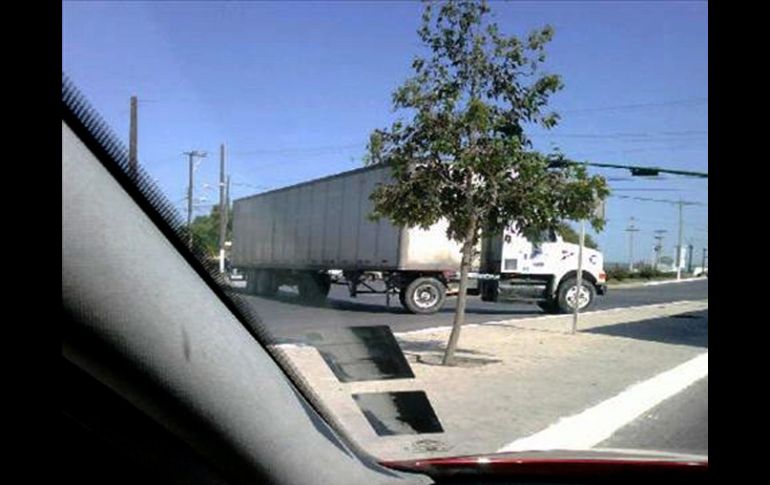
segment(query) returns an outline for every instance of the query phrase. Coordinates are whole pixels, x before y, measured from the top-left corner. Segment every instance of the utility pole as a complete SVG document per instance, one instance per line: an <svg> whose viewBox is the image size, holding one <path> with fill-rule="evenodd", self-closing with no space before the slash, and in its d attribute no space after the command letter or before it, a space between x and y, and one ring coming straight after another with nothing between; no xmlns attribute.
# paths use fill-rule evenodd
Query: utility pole
<svg viewBox="0 0 770 485"><path fill-rule="evenodd" d="M202 158L206 157L206 153L193 150L195 151L185 152L183 153L189 157L189 161L188 198L187 224L188 236L188 247L192 250L193 240L192 224L193 206L193 180L194 158L198 157Z"/></svg>
<svg viewBox="0 0 770 485"><path fill-rule="evenodd" d="M138 142L137 119L137 96L131 96L130 101L130 117L129 140L129 174L133 177L137 176L138 162L138 155L137 148Z"/></svg>
<svg viewBox="0 0 770 485"><path fill-rule="evenodd" d="M655 256L653 268L657 268L659 263L660 257L660 252L662 248L662 244L663 234L667 232L666 230L656 230L655 233L656 234L654 237L657 242L655 246Z"/></svg>
<svg viewBox="0 0 770 485"><path fill-rule="evenodd" d="M682 251L683 247L683 207L684 203L680 197L678 204L679 227L678 230L678 241L676 255L677 281L681 280L681 269L683 257Z"/></svg>
<svg viewBox="0 0 770 485"><path fill-rule="evenodd" d="M635 218L631 216L629 225L625 231L629 233L629 271L633 271L633 242L634 232L638 232L639 230L638 228L634 227L633 222Z"/></svg>
<svg viewBox="0 0 770 485"><path fill-rule="evenodd" d="M705 271L706 267L707 256L708 248L706 247L703 248L702 264L701 268Z"/></svg>
<svg viewBox="0 0 770 485"><path fill-rule="evenodd" d="M228 211L226 203L225 168L225 145L221 143L220 148L220 224L219 239L220 261L219 268L221 273L225 273L225 241L226 235L227 213Z"/></svg>
<svg viewBox="0 0 770 485"><path fill-rule="evenodd" d="M228 175L226 181L226 190L225 194L226 206L228 210L227 212L226 210L225 216L226 226L229 221L230 196L230 188L231 184L230 179L230 175Z"/></svg>

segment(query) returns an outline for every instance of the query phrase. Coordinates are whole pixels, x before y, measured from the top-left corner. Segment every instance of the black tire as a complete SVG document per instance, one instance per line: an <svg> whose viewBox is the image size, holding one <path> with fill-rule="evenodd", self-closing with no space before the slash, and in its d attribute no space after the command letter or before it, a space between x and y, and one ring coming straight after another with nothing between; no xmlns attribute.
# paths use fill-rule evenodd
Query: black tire
<svg viewBox="0 0 770 485"><path fill-rule="evenodd" d="M446 298L446 287L442 282L435 278L431 277L420 277L409 283L401 292L400 299L403 306L409 311L416 314L432 314L437 312L442 308Z"/></svg>
<svg viewBox="0 0 770 485"><path fill-rule="evenodd" d="M497 301L497 291L499 283L496 281L479 281L480 291L480 300L487 302L493 302Z"/></svg>
<svg viewBox="0 0 770 485"><path fill-rule="evenodd" d="M253 270L248 270L245 272L246 282L246 293L253 295L258 295L257 280L257 271Z"/></svg>
<svg viewBox="0 0 770 485"><path fill-rule="evenodd" d="M298 285L299 296L302 301L314 304L322 303L328 295L331 287L331 279L328 274L314 273L306 273L301 276Z"/></svg>
<svg viewBox="0 0 770 485"><path fill-rule="evenodd" d="M574 298L574 292L577 288L577 279L573 277L562 282L557 291L557 300L558 310L562 313L570 313L574 312L574 308L572 304L570 304L570 300ZM596 297L596 290L594 285L589 281L583 279L581 287L586 291L585 295L588 299L588 301L580 306L580 311L584 311L590 308L594 302Z"/></svg>
<svg viewBox="0 0 770 485"><path fill-rule="evenodd" d="M559 313L559 307L557 303L553 300L545 301L536 303L544 312L550 314L554 314Z"/></svg>
<svg viewBox="0 0 770 485"><path fill-rule="evenodd" d="M256 270L256 291L258 295L272 297L277 293L278 289L277 280L273 271L269 270Z"/></svg>

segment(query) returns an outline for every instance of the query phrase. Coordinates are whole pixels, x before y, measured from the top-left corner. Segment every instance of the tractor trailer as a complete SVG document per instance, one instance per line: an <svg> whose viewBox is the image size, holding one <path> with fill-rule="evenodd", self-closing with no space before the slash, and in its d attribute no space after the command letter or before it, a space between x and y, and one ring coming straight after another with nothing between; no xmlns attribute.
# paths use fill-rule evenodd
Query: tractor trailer
<svg viewBox="0 0 770 485"><path fill-rule="evenodd" d="M447 222L443 219L427 229L395 226L385 219L372 220L369 216L374 208L370 196L377 185L392 181L388 166L371 166L235 200L233 204L233 232L230 258L232 266L247 277L246 291L255 295L273 296L282 285L296 286L303 301L318 302L326 298L333 284L346 285L352 298L360 294L375 293L398 297L404 308L413 313L428 314L440 311L447 297L457 291L462 246L446 237ZM583 250L582 285L578 292L576 280L578 246L564 242L559 235L551 233L534 245L512 229L482 239L474 266L469 294L479 294L484 301L527 301L537 303L548 312L570 312L576 303L583 309L591 305L596 295L607 291L602 253L587 248Z"/></svg>

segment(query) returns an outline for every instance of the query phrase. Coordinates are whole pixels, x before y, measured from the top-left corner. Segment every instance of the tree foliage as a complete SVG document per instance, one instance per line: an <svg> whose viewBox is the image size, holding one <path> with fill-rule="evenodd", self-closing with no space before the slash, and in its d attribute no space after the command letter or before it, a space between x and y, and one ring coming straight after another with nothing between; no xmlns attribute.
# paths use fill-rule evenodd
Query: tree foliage
<svg viewBox="0 0 770 485"><path fill-rule="evenodd" d="M579 233L570 225L566 222L557 223L556 232L560 234L564 241L573 244L579 244ZM599 246L589 234L585 234L584 243L585 247L598 250Z"/></svg>
<svg viewBox="0 0 770 485"><path fill-rule="evenodd" d="M215 256L219 253L220 210L219 205L214 205L210 214L196 217L193 221L192 226L193 237L198 244L207 251L210 255ZM230 208L227 222L226 233L226 240L230 240L232 232L232 208Z"/></svg>
<svg viewBox="0 0 770 485"><path fill-rule="evenodd" d="M380 186L372 195L375 217L387 217L399 225L428 227L444 217L449 221L448 237L474 245L482 231L496 232L513 223L532 236L564 219L587 219L599 230L604 222L591 216L595 199L607 196L606 182L600 177L589 177L582 166L567 166L547 171L549 157L531 150L531 142L524 131L527 124L538 124L546 128L556 126L558 114L545 110L549 97L564 87L559 75L540 72L540 65L545 59L545 46L554 34L549 26L534 31L524 40L501 34L496 24L485 21L490 10L486 2L450 1L436 5L427 2L418 35L431 54L427 57L417 57L412 64L415 74L393 93L393 107L413 115L409 122L398 121L387 129L376 130L370 137L368 164L388 163L393 168L394 183Z"/></svg>
<svg viewBox="0 0 770 485"><path fill-rule="evenodd" d="M559 120L558 114L546 109L550 97L564 87L559 75L542 72L546 44L552 39L553 29L549 26L534 30L524 39L502 34L497 25L489 20L490 8L486 2L452 0L436 4L426 3L418 34L427 54L412 61L413 74L393 94L393 108L409 116L371 134L368 146L367 164L388 164L392 169L393 183L379 185L370 197L374 203L373 217L384 217L401 226L428 228L444 217L448 222L447 236L462 244L461 281L454 325L444 362L449 363L464 316L468 269L475 244L483 233L495 233L514 223L525 236L535 239L545 229L554 229L559 221L586 219L598 230L604 223L593 215L595 200L605 198L608 192L604 178L588 175L584 166L568 165L549 170L549 157L534 150L524 129L534 124L551 129Z"/></svg>

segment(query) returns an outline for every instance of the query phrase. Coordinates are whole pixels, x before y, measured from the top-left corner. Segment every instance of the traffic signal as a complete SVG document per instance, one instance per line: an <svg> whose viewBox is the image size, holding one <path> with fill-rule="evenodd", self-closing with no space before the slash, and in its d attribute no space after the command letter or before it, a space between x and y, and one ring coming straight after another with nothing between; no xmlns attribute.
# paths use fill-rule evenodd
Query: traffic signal
<svg viewBox="0 0 770 485"><path fill-rule="evenodd" d="M658 176L660 172L659 173L659 169L654 168L640 167L631 167L630 169L632 176Z"/></svg>

